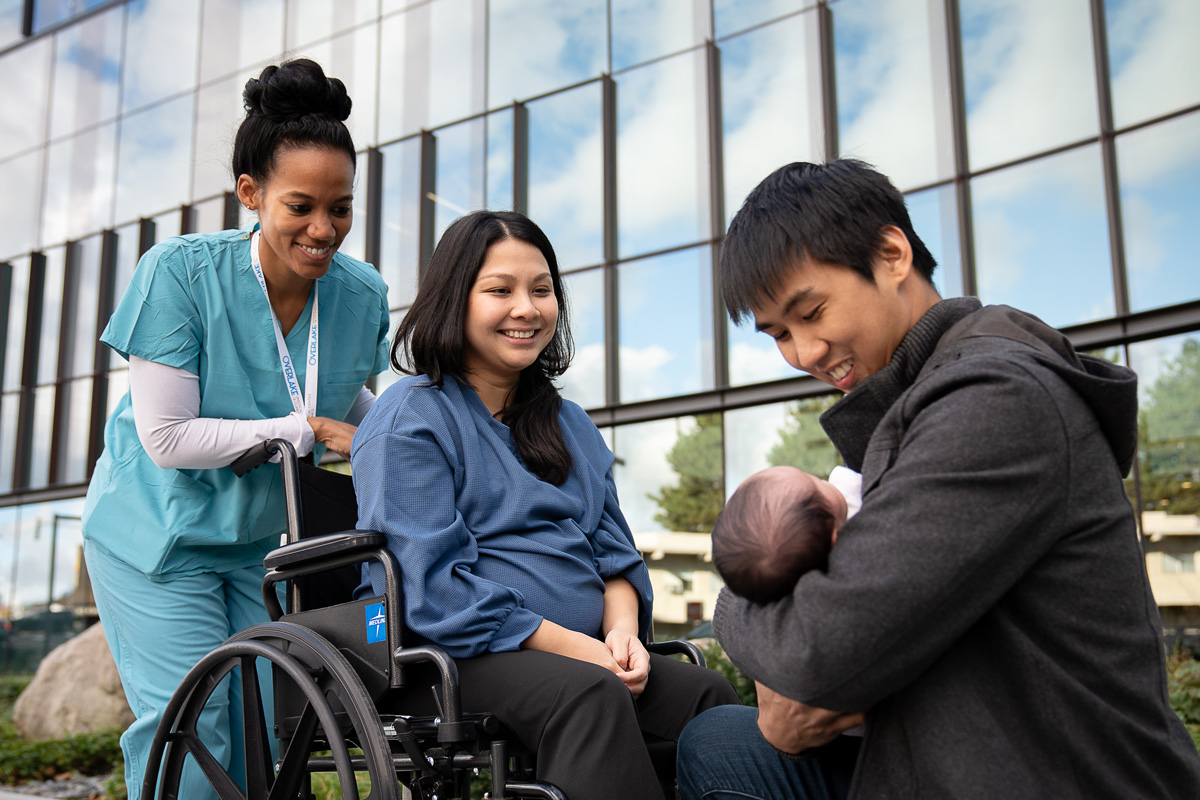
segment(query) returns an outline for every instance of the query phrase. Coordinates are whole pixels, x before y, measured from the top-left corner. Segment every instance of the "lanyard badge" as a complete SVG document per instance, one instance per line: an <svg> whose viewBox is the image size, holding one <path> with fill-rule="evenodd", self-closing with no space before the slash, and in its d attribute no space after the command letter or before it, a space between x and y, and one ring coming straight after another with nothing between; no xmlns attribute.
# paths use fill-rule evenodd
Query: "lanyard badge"
<svg viewBox="0 0 1200 800"><path fill-rule="evenodd" d="M259 255L260 231L254 231L251 242L251 264L257 279L268 301L283 375L292 405L295 411L307 417L316 417L318 361L319 352L318 315L318 288L315 281L313 285L313 299L308 340L305 390L302 398L299 389L295 366L291 358L277 317L272 306L262 270Z"/></svg>

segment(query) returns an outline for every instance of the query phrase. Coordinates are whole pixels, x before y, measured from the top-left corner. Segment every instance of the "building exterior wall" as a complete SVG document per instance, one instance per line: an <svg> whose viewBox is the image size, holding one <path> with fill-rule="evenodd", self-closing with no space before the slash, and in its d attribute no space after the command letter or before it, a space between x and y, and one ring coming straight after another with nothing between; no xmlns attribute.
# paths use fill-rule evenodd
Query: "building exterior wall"
<svg viewBox="0 0 1200 800"><path fill-rule="evenodd" d="M905 192L916 230L940 262L934 279L944 296L968 294L1035 312L1083 347L1134 367L1142 378L1142 452L1128 491L1137 508L1186 516L1200 510L1200 267L1190 235L1200 207L1200 56L1189 35L1200 27L1200 3L1184 0L496 0L12 0L0 3L0 294L0 602L11 620L74 590L82 494L101 445L102 423L128 385L124 362L95 343L141 252L165 236L245 224L226 167L244 81L287 54L310 56L347 84L355 105L349 124L361 153L349 254L374 262L387 281L396 322L413 298L421 266L441 231L465 210L483 207L524 209L547 230L566 272L578 353L563 391L590 411L617 454L616 481L633 530L703 532L740 479L774 462L827 472L837 461L815 422L829 387L788 370L768 337L728 324L713 279L724 229L749 189L784 162L856 155L878 166Z"/></svg>

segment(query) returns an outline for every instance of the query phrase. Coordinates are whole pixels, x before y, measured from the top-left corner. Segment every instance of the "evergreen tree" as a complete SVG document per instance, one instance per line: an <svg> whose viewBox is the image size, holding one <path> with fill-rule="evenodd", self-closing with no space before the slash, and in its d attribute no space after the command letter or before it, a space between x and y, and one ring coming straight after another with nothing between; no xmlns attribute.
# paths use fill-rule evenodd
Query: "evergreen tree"
<svg viewBox="0 0 1200 800"><path fill-rule="evenodd" d="M1139 413L1139 445L1138 455L1143 510L1161 510L1177 514L1200 514L1200 341L1189 338L1183 342L1179 355L1165 364L1154 384L1147 391L1147 401Z"/></svg>
<svg viewBox="0 0 1200 800"><path fill-rule="evenodd" d="M667 462L679 477L679 482L673 486L663 486L657 495L652 493L648 495L662 510L653 518L667 530L687 532L710 532L724 504L722 430L720 413L695 416L697 426L693 431L681 434L667 455Z"/></svg>
<svg viewBox="0 0 1200 800"><path fill-rule="evenodd" d="M790 410L790 415L786 425L779 432L779 441L772 447L767 456L768 462L771 466L790 465L823 478L828 476L834 467L844 462L820 426L819 415L834 404L841 395L825 395L797 401Z"/></svg>

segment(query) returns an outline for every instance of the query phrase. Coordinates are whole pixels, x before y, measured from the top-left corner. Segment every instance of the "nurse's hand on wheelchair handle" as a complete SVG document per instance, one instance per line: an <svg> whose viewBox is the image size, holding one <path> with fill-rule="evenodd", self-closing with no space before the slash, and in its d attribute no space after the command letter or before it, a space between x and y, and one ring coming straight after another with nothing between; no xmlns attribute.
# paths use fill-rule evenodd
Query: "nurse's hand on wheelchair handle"
<svg viewBox="0 0 1200 800"><path fill-rule="evenodd" d="M329 449L348 459L350 455L352 438L356 430L356 426L330 418L322 417L308 417L307 421L313 429L315 441L323 444Z"/></svg>

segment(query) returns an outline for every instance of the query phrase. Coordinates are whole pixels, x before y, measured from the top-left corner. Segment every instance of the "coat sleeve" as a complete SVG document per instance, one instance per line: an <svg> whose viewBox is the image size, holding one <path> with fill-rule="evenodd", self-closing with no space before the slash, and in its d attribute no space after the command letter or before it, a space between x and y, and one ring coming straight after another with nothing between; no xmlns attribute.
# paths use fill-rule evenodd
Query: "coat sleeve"
<svg viewBox="0 0 1200 800"><path fill-rule="evenodd" d="M794 699L815 706L843 711L864 710L911 682L996 604L1056 542L1069 470L1066 429L1047 381L1059 380L1037 365L993 360L982 366L959 363L940 369L898 401L877 428L864 459L864 496L862 510L842 529L825 571L811 571L798 582L793 594L769 605L756 605L723 591L713 620L717 636L735 664L753 678Z"/></svg>
<svg viewBox="0 0 1200 800"><path fill-rule="evenodd" d="M359 528L383 532L401 567L405 625L415 634L444 648L452 657L470 657L486 652L514 651L541 623L543 617L525 608L520 592L476 576L471 570L478 557L478 544L456 508L453 457L433 433L410 431L404 434L380 433L354 446L352 462L359 507Z"/></svg>

